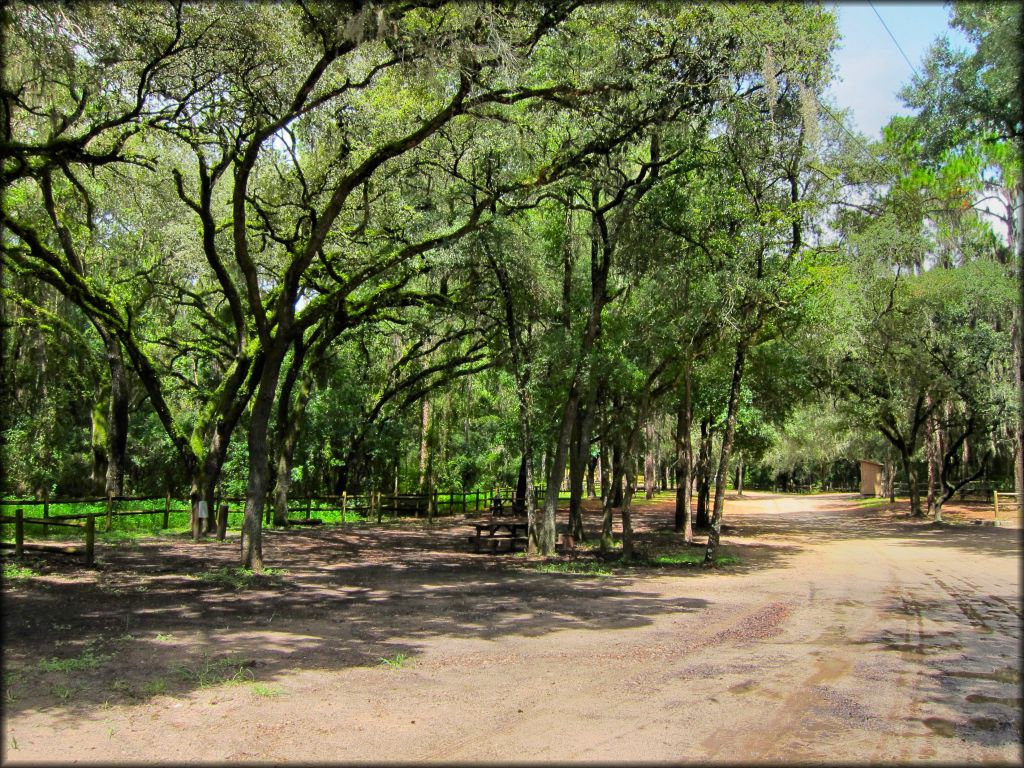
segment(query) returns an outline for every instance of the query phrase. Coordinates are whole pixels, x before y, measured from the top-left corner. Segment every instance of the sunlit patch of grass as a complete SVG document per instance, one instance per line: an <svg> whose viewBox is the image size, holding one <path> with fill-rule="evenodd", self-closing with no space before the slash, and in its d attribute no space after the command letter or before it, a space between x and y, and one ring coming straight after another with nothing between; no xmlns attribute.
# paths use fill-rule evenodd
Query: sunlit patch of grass
<svg viewBox="0 0 1024 768"><path fill-rule="evenodd" d="M556 562L540 563L529 567L543 573L561 573L574 575L597 576L613 576L613 570L605 563L590 561L572 561L568 562Z"/></svg>
<svg viewBox="0 0 1024 768"><path fill-rule="evenodd" d="M261 697L276 697L284 694L284 690L279 687L269 686L259 683L253 683L252 690L255 695Z"/></svg>
<svg viewBox="0 0 1024 768"><path fill-rule="evenodd" d="M647 564L654 566L669 566L698 565L703 564L706 552L702 549L688 549L665 553L648 559ZM732 555L719 555L714 562L715 566L725 566L738 564L741 559Z"/></svg>
<svg viewBox="0 0 1024 768"><path fill-rule="evenodd" d="M412 657L400 652L390 657L380 657L380 666L385 666L391 669L400 669L406 666L410 666L414 664Z"/></svg>
<svg viewBox="0 0 1024 768"><path fill-rule="evenodd" d="M223 567L196 574L189 575L190 578L218 586L239 590L257 587L278 587L283 585L287 570L268 568L257 574L250 569L238 567Z"/></svg>
<svg viewBox="0 0 1024 768"><path fill-rule="evenodd" d="M891 503L887 497L870 497L856 500L855 505L860 508L876 507L881 506L887 506Z"/></svg>
<svg viewBox="0 0 1024 768"><path fill-rule="evenodd" d="M601 543L599 537L591 540L579 542L576 542L575 547L576 549L584 551L599 551L601 547ZM622 540L613 540L610 544L609 551L621 551L623 547Z"/></svg>
<svg viewBox="0 0 1024 768"><path fill-rule="evenodd" d="M196 684L200 688L205 688L223 684L240 684L254 681L254 675L247 665L234 658L213 659L204 654L200 662L193 667L182 664L174 664L168 670L181 680Z"/></svg>
<svg viewBox="0 0 1024 768"><path fill-rule="evenodd" d="M58 683L51 686L50 691L56 697L63 703L67 703L74 695L78 691L77 687Z"/></svg>
<svg viewBox="0 0 1024 768"><path fill-rule="evenodd" d="M55 657L48 659L41 659L38 663L39 670L45 672L59 671L66 672L78 671L86 669L93 669L112 658L110 655L97 654L91 649L86 649L79 658L68 658L60 659Z"/></svg>
<svg viewBox="0 0 1024 768"><path fill-rule="evenodd" d="M3 573L2 577L4 581L17 581L26 580L40 575L39 573L30 568L13 563L4 563L3 568Z"/></svg>

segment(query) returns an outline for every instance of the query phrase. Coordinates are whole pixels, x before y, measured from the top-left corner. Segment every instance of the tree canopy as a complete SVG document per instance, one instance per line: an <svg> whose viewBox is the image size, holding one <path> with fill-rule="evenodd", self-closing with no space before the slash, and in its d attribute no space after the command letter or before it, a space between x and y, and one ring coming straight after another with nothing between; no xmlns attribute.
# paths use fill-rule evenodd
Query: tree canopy
<svg viewBox="0 0 1024 768"><path fill-rule="evenodd" d="M222 488L246 496L243 565L261 569L264 507L273 498L275 522L286 524L288 493L336 495L370 487L478 489L517 484L536 552L553 552L560 488L570 489L570 527L578 533L584 487L604 500L604 547L611 545L613 509L622 514L624 557L631 556L630 503L646 456L648 484L670 472L683 486L675 525L690 536L690 487L714 558L727 486L736 471L768 484L803 473L812 483L850 483L849 463L857 458L897 459L918 513L924 473L932 511L973 478L1024 480L1021 419L1020 165L1019 16L1011 4L956 4L951 16L974 46L962 52L940 39L903 96L914 115L893 119L879 143L855 135L825 98L838 30L833 12L821 6L648 3L465 4L456 2L205 4L169 1L157 4L10 3L3 10L2 109L3 493L69 495L187 490L196 511Z"/></svg>

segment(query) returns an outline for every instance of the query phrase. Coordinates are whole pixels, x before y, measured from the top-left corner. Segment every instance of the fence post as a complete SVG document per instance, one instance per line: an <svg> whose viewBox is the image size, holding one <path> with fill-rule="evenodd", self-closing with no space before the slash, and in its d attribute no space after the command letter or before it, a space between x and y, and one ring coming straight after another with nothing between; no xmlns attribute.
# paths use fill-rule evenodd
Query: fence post
<svg viewBox="0 0 1024 768"><path fill-rule="evenodd" d="M43 518L45 521L49 516L49 512L48 489L45 489L43 493ZM43 536L45 537L48 536L48 526L44 524L42 527Z"/></svg>
<svg viewBox="0 0 1024 768"><path fill-rule="evenodd" d="M345 519L347 503L347 490L342 492L341 503L341 508L340 523L343 524L345 523Z"/></svg>
<svg viewBox="0 0 1024 768"><path fill-rule="evenodd" d="M15 513L15 556L19 558L23 556L24 532L24 510L19 508Z"/></svg>
<svg viewBox="0 0 1024 768"><path fill-rule="evenodd" d="M228 503L221 503L218 510L217 531L217 537L219 541L224 541L226 537L226 533L228 517Z"/></svg>
<svg viewBox="0 0 1024 768"><path fill-rule="evenodd" d="M380 500L379 491L371 490L369 494L370 498L371 515L374 508L376 511L376 516L378 525L382 522L382 516L383 512Z"/></svg>
<svg viewBox="0 0 1024 768"><path fill-rule="evenodd" d="M307 496L306 503L305 515L305 519L308 520L311 518L311 506L312 502L311 498Z"/></svg>
<svg viewBox="0 0 1024 768"><path fill-rule="evenodd" d="M994 501L994 516L997 521L999 518L999 495L998 491L993 491Z"/></svg>
<svg viewBox="0 0 1024 768"><path fill-rule="evenodd" d="M109 490L107 493L106 512L106 519L105 530L109 532L112 528L113 496Z"/></svg>
<svg viewBox="0 0 1024 768"><path fill-rule="evenodd" d="M467 513L467 505L466 498L467 494L464 490L462 493L462 503L461 507L463 516Z"/></svg>
<svg viewBox="0 0 1024 768"><path fill-rule="evenodd" d="M169 488L166 489L165 504L162 528L166 530L169 526L169 518L171 497L171 493Z"/></svg>
<svg viewBox="0 0 1024 768"><path fill-rule="evenodd" d="M92 565L94 562L95 524L95 515L89 515L86 519L85 561L86 565Z"/></svg>

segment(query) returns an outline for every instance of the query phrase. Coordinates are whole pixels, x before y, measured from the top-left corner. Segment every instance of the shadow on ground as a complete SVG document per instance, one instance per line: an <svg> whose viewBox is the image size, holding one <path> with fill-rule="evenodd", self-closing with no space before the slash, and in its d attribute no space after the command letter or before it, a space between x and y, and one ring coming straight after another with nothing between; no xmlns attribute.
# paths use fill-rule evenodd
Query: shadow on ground
<svg viewBox="0 0 1024 768"><path fill-rule="evenodd" d="M271 681L289 671L379 666L383 661L415 657L425 643L436 638L491 641L507 636L539 636L568 629L588 631L617 630L647 626L660 616L701 611L700 579L710 572L700 567L619 570L613 577L537 572L525 558L469 553L464 519L438 520L432 527L415 520L392 526L300 528L266 533L264 548L266 562L285 571L237 590L208 577L236 566L238 541L192 543L184 539L164 537L99 548L99 564L94 570L40 558L27 561L44 575L4 586L3 604L5 708L9 714L57 706L71 720L104 703L142 703L156 695L180 695L221 682ZM801 512L798 496L777 514L728 515L726 551L741 558L739 564L713 573L744 573L783 566L803 549L801 542L870 537L898 538L901 542L966 548L1004 557L1018 553L1019 532L994 528L938 528L898 518L892 510L857 509L855 495L832 497L823 511ZM635 520L640 551L685 545L671 530L671 501L637 505ZM693 597L667 599L646 581L651 577L693 578ZM585 519L592 535L599 526L599 515L591 509ZM578 551L573 557L595 558Z"/></svg>

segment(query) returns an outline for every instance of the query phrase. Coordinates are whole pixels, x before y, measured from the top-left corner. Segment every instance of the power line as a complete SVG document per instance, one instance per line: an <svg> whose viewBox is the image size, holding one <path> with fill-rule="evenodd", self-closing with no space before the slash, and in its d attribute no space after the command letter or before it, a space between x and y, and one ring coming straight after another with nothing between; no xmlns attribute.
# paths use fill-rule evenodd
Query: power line
<svg viewBox="0 0 1024 768"><path fill-rule="evenodd" d="M919 77L920 76L916 68L899 43L897 39L873 3L869 0L868 4L872 9L879 20L889 35L898 50L908 64L915 75Z"/></svg>

